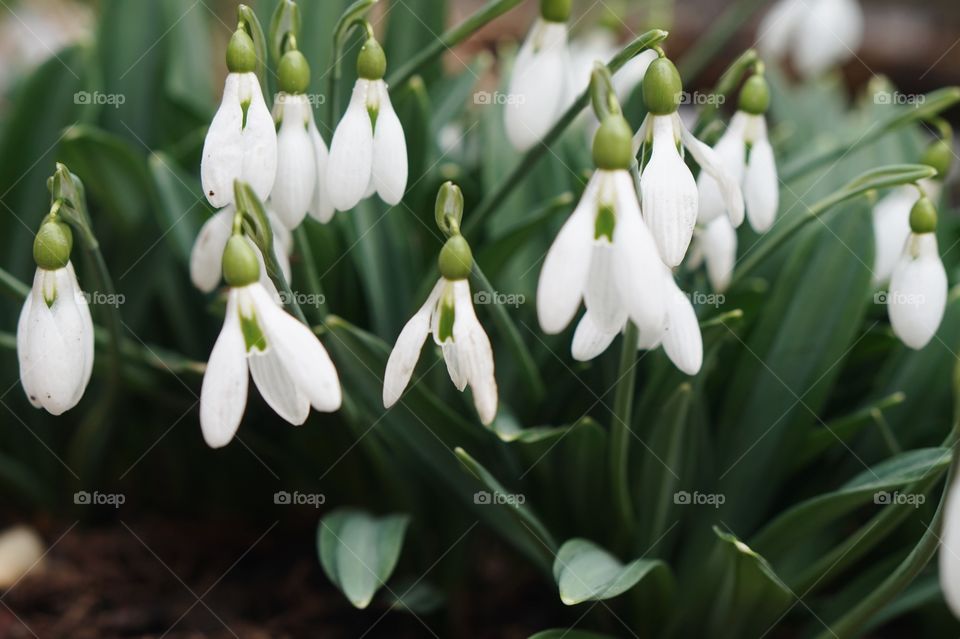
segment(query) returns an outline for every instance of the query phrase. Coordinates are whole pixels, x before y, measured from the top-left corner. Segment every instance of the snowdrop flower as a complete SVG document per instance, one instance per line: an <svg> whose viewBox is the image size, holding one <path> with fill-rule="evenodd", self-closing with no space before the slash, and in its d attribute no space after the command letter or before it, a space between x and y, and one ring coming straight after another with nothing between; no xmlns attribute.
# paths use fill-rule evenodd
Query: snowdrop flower
<svg viewBox="0 0 960 639"><path fill-rule="evenodd" d="M864 33L864 19L863 12L857 0L780 0L768 13L760 25L758 33L758 45L765 56L780 58L791 57L797 70L806 77L818 75L832 67L843 63L854 56L862 41Z"/></svg>
<svg viewBox="0 0 960 639"><path fill-rule="evenodd" d="M708 278L714 291L720 293L726 291L731 281L736 261L738 241L736 232L726 216L721 216L699 228L695 232L694 243L688 265L692 269L698 268L701 263L705 264Z"/></svg>
<svg viewBox="0 0 960 639"><path fill-rule="evenodd" d="M737 180L725 167L723 162L712 149L694 137L681 120L677 112L682 91L680 76L672 62L663 56L650 64L643 82L644 99L649 113L636 137L639 143L652 145L652 153L642 170L640 184L643 217L653 235L663 261L670 267L680 265L691 241L698 214L699 198L697 185L678 148L679 143L693 155L703 171L716 180L726 210L734 227L741 225L744 215L744 200Z"/></svg>
<svg viewBox="0 0 960 639"><path fill-rule="evenodd" d="M276 178L270 197L270 205L287 228L294 229L301 223L307 212L320 222L327 223L335 213L327 195L326 180L328 150L316 126L312 107L305 93L309 86L310 72L308 63L300 51L292 48L282 56L278 69L280 93L275 104L274 114L280 128L277 135L278 155Z"/></svg>
<svg viewBox="0 0 960 639"><path fill-rule="evenodd" d="M232 233L236 210L233 203L217 212L203 224L192 248L190 259L190 276L194 286L204 293L211 293L218 285L221 279L223 254ZM271 210L267 210L267 216L274 234L274 251L281 270L288 282L291 276L289 256L293 249L293 238L290 231ZM248 238L260 262L260 282L276 300L280 299L274 284L267 274L265 263L262 255Z"/></svg>
<svg viewBox="0 0 960 639"><path fill-rule="evenodd" d="M947 276L938 251L938 245L935 233L937 216L935 208L928 198L924 196L913 206L910 215L911 232L905 244L901 257L893 271L887 298L890 321L895 334L909 347L916 350L922 349L934 336L944 316L948 291Z"/></svg>
<svg viewBox="0 0 960 639"><path fill-rule="evenodd" d="M568 32L567 20L570 14L570 0L540 0L540 16L535 22L516 57L508 90L509 99L505 111L505 128L510 143L519 151L526 151L540 141L555 124L569 105L573 96L570 83L571 60L567 46Z"/></svg>
<svg viewBox="0 0 960 639"><path fill-rule="evenodd" d="M261 200L266 199L272 188L277 169L277 136L273 120L265 102L255 70L257 58L253 42L244 30L240 29L233 34L227 49L227 64L229 71L225 84L222 102L209 128L202 152L201 175L204 192L211 205L219 209L233 202L233 182L240 180L250 184Z"/></svg>
<svg viewBox="0 0 960 639"><path fill-rule="evenodd" d="M947 604L954 615L960 619L960 477L955 477L950 488L945 507L941 540L941 546L939 552L939 576L941 589Z"/></svg>
<svg viewBox="0 0 960 639"><path fill-rule="evenodd" d="M260 263L247 239L236 233L229 240L223 255L223 275L230 288L223 327L210 356L201 389L200 423L205 441L212 448L224 447L234 436L245 411L248 388L248 374L252 377L265 402L283 419L294 425L304 424L311 407L322 412L335 412L341 405L341 390L337 372L325 349L310 329L285 312L259 282Z"/></svg>
<svg viewBox="0 0 960 639"><path fill-rule="evenodd" d="M713 149L729 173L741 184L747 218L755 231L762 233L768 230L773 223L779 206L779 183L773 150L768 138L765 114L769 105L769 87L762 75L755 74L748 79L740 95L739 107L726 131ZM699 198L699 223L709 223L724 214L723 195L716 179L706 172L702 172L698 180Z"/></svg>
<svg viewBox="0 0 960 639"><path fill-rule="evenodd" d="M93 324L86 297L80 288L71 262L72 234L69 227L52 213L41 226L34 243L33 252L37 268L32 288L23 305L17 328L17 348L21 383L31 404L54 415L59 415L72 408L79 402L90 379L94 357L94 339Z"/></svg>
<svg viewBox="0 0 960 639"><path fill-rule="evenodd" d="M620 114L605 117L594 139L593 156L598 169L591 178L577 207L560 231L545 259L537 288L537 311L541 327L548 334L558 334L572 321L583 299L586 311L578 326L573 345L574 358L585 359L604 351L629 318L643 334L660 334L666 312L663 295L662 264L654 241L643 220L632 177L627 170L633 161L631 130Z"/></svg>
<svg viewBox="0 0 960 639"><path fill-rule="evenodd" d="M381 45L371 36L363 46L358 59L358 79L354 87L350 103L333 136L326 174L327 188L330 201L337 211L350 210L363 199L377 193L383 201L390 205L397 205L401 200L407 185L408 171L407 151L403 128L391 104L387 86L383 79L386 68L386 59Z"/></svg>
<svg viewBox="0 0 960 639"><path fill-rule="evenodd" d="M475 314L468 278L473 262L469 245L457 230L446 242L439 256L440 279L423 305L403 328L389 357L384 376L383 401L386 408L394 406L409 383L427 335L432 334L435 343L440 346L451 379L458 390L462 391L469 385L472 391L475 407L482 423L489 426L497 414L498 396L491 343ZM454 187L448 183L444 188Z"/></svg>

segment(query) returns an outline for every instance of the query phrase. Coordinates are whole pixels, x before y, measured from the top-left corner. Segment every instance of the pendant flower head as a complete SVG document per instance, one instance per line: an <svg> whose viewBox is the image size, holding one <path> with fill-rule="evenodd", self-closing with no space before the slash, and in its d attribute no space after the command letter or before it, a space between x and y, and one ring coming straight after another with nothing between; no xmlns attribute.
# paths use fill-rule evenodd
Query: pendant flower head
<svg viewBox="0 0 960 639"><path fill-rule="evenodd" d="M227 64L229 71L225 84L222 102L208 130L202 153L201 176L204 193L211 205L220 208L233 202L233 183L238 180L249 183L261 200L266 199L273 186L277 170L277 135L273 120L265 102L255 70L258 59L252 39L242 28L233 34L227 49Z"/></svg>
<svg viewBox="0 0 960 639"><path fill-rule="evenodd" d="M887 301L890 320L895 334L909 347L916 350L922 349L933 338L944 316L948 291L947 276L939 254L936 234L937 213L934 206L925 195L917 201L910 213L911 232L903 249L901 257L892 274Z"/></svg>
<svg viewBox="0 0 960 639"><path fill-rule="evenodd" d="M726 291L732 279L737 255L738 238L735 230L726 216L721 216L696 229L693 246L688 263L691 269L698 268L701 263L705 264L707 275L713 290L718 293Z"/></svg>
<svg viewBox="0 0 960 639"><path fill-rule="evenodd" d="M864 18L862 9L856 0L780 0L767 14L758 29L758 46L766 56L773 58L791 57L795 67L803 76L812 77L846 61L854 56L862 41L864 32Z"/></svg>
<svg viewBox="0 0 960 639"><path fill-rule="evenodd" d="M697 184L677 147L690 151L702 170L717 182L724 206L734 227L741 225L744 215L744 203L738 180L727 170L722 161L714 151L693 136L680 119L677 110L681 100L682 86L679 74L671 61L662 56L650 64L643 82L644 97L649 113L638 134L639 141L645 146L652 146L652 151L641 173L640 186L643 216L652 233L664 262L671 267L680 265L691 242L698 215L699 199Z"/></svg>
<svg viewBox="0 0 960 639"><path fill-rule="evenodd" d="M291 48L281 58L278 70L280 92L274 108L274 115L279 127L277 136L278 154L276 177L270 197L271 207L289 230L296 228L308 212L320 222L328 222L335 213L327 195L326 180L328 150L316 126L312 107L305 93L310 83L310 67L301 52Z"/></svg>
<svg viewBox="0 0 960 639"><path fill-rule="evenodd" d="M229 240L223 255L223 275L230 289L223 327L211 353L203 380L201 394L200 421L205 442L212 448L224 447L234 436L245 411L248 388L248 376L251 375L264 400L278 415L291 424L299 425L305 422L311 407L322 412L335 412L341 405L341 390L337 372L325 349L310 329L284 311L259 282L260 261L246 238L236 232Z"/></svg>
<svg viewBox="0 0 960 639"><path fill-rule="evenodd" d="M363 46L358 58L358 79L354 87L350 103L333 136L326 175L329 198L336 210L345 211L351 209L362 200L376 193L389 205L397 205L401 200L407 185L408 171L407 151L403 128L392 106L387 86L383 79L386 68L386 60L382 47L371 35Z"/></svg>
<svg viewBox="0 0 960 639"><path fill-rule="evenodd" d="M726 170L742 187L747 219L755 231L762 233L768 230L773 223L779 206L779 183L774 153L768 138L765 114L769 106L769 87L762 74L755 74L748 79L740 95L739 107L726 131L713 149ZM716 179L704 170L698 178L699 200L699 223L707 224L724 214L725 207L722 190Z"/></svg>
<svg viewBox="0 0 960 639"><path fill-rule="evenodd" d="M43 223L35 238L33 252L37 268L32 288L24 303L18 322L17 345L21 383L31 404L54 415L59 415L75 406L81 398L90 379L94 357L94 336L92 320L86 297L80 288L70 258L73 237L70 228L53 212Z"/></svg>
<svg viewBox="0 0 960 639"><path fill-rule="evenodd" d="M469 384L473 394L474 404L483 425L491 424L497 414L498 394L494 371L493 351L489 339L475 314L468 278L472 270L473 260L469 245L459 233L459 223L462 212L462 195L455 185L447 183L440 190L437 209L439 214L454 212L440 225L450 230L451 234L441 251L438 262L441 276L424 304L403 328L389 357L384 376L383 401L386 408L394 406L409 383L427 335L432 334L435 343L440 346L451 380L461 393Z"/></svg>
<svg viewBox="0 0 960 639"><path fill-rule="evenodd" d="M598 168L588 183L578 206L564 225L548 252L540 275L537 292L537 311L541 327L548 334L559 333L572 321L583 299L587 311L580 322L574 342L574 356L581 360L592 349L582 345L590 343L595 335L616 335L629 318L644 333L660 334L665 316L663 292L662 264L654 241L643 220L632 177L627 170L633 161L631 129L621 115L617 113L605 117L594 140L593 155ZM610 345L608 340L597 354Z"/></svg>
<svg viewBox="0 0 960 639"><path fill-rule="evenodd" d="M570 14L570 0L541 0L541 14L534 24L516 57L509 86L509 99L505 111L505 126L508 139L517 150L524 151L532 147L543 138L555 124L569 105L572 98L570 71L572 66L567 44L568 30L567 22Z"/></svg>

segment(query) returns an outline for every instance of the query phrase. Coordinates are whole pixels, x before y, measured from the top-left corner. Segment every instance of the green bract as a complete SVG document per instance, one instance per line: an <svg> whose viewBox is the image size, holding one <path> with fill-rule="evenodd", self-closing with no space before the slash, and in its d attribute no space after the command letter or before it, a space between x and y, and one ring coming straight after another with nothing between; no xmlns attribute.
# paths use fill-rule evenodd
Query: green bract
<svg viewBox="0 0 960 639"><path fill-rule="evenodd" d="M33 248L34 261L39 268L46 270L56 270L65 267L70 259L73 241L72 232L68 225L62 222L54 220L48 220L42 224L34 239Z"/></svg>
<svg viewBox="0 0 960 639"><path fill-rule="evenodd" d="M303 94L310 86L310 67L304 55L299 50L290 50L283 55L278 66L278 86L280 91L291 94Z"/></svg>
<svg viewBox="0 0 960 639"><path fill-rule="evenodd" d="M468 243L461 235L454 235L448 239L441 250L438 260L438 266L442 277L450 281L466 279L470 276L473 265L473 259L472 252Z"/></svg>
<svg viewBox="0 0 960 639"><path fill-rule="evenodd" d="M382 47L377 40L371 37L367 39L362 48L358 57L357 66L357 73L360 78L368 80L378 80L382 79L386 71L386 59L384 51Z"/></svg>
<svg viewBox="0 0 960 639"><path fill-rule="evenodd" d="M937 213L936 208L929 198L925 196L919 199L914 205L911 210L909 219L911 230L917 234L931 233L936 231L937 223Z"/></svg>
<svg viewBox="0 0 960 639"><path fill-rule="evenodd" d="M254 42L244 30L239 29L232 34L228 44L226 58L228 70L232 73L247 73L254 72L257 67L257 56Z"/></svg>
<svg viewBox="0 0 960 639"><path fill-rule="evenodd" d="M643 96L645 104L649 112L654 115L666 115L674 113L678 108L681 102L683 87L680 75L675 65L668 58L660 57L651 63L643 80Z"/></svg>
<svg viewBox="0 0 960 639"><path fill-rule="evenodd" d="M222 267L224 279L230 287L243 287L258 281L260 276L260 269L259 260L255 250L247 239L241 235L233 234L228 241L222 259Z"/></svg>

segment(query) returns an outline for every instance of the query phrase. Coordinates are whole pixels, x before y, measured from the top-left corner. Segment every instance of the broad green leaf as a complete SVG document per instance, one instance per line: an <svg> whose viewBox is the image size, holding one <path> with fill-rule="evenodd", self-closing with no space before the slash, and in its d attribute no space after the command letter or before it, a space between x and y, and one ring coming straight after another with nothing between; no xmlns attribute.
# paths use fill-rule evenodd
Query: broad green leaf
<svg viewBox="0 0 960 639"><path fill-rule="evenodd" d="M417 53L433 44L444 31L446 25L447 3L434 0L406 0L392 6L387 18L386 36L384 46L388 62L395 67L399 67L401 63L414 57ZM442 73L442 61L439 57L418 72L427 82L431 82Z"/></svg>
<svg viewBox="0 0 960 639"><path fill-rule="evenodd" d="M193 244L199 231L198 221L202 218L202 214L207 208L204 197L198 195L201 187L194 177L185 173L176 165L171 157L162 152L150 154L148 161L148 167L153 185L158 197L155 207L158 225L165 230L164 239L168 241L182 264L187 265Z"/></svg>
<svg viewBox="0 0 960 639"><path fill-rule="evenodd" d="M647 576L651 576L660 571L667 571L666 563L656 560L637 559L625 565L605 550L588 540L579 538L566 541L558 552L554 563L553 572L562 603L570 606L589 601L600 601L617 597L630 589Z"/></svg>
<svg viewBox="0 0 960 639"><path fill-rule="evenodd" d="M365 512L351 509L339 509L323 517L318 528L317 540L319 557L325 573L355 607L362 609L368 606L377 590L386 584L398 561L409 519L408 515L393 515L377 518Z"/></svg>
<svg viewBox="0 0 960 639"><path fill-rule="evenodd" d="M162 43L168 53L165 69L165 86L167 95L174 101L190 109L198 118L208 119L213 115L214 81L214 65L198 62L209 60L213 57L209 32L209 20L212 16L204 5L204 0L193 2L189 0L162 0L162 8L165 24L169 26Z"/></svg>

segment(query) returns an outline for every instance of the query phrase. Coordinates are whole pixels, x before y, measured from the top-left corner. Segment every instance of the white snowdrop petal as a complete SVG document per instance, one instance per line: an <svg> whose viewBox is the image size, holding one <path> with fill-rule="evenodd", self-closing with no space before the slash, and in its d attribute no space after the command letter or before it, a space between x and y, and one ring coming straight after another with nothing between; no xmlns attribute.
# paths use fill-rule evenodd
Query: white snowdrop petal
<svg viewBox="0 0 960 639"><path fill-rule="evenodd" d="M698 194L696 182L676 148L672 116L653 116L651 124L653 128L653 149L651 157L641 176L642 211L645 221L655 240L662 258L671 267L681 263L692 238L698 210Z"/></svg>
<svg viewBox="0 0 960 639"><path fill-rule="evenodd" d="M960 478L955 478L952 483L945 507L938 562L940 584L945 600L954 615L960 617Z"/></svg>
<svg viewBox="0 0 960 639"><path fill-rule="evenodd" d="M327 165L327 188L330 201L337 210L344 211L351 209L365 196L371 184L373 161L373 128L366 104L366 97L370 82L360 78L355 85L350 104L335 131L331 144L330 153Z"/></svg>
<svg viewBox="0 0 960 639"><path fill-rule="evenodd" d="M606 351L620 331L620 329L611 332L602 330L594 320L589 309L583 316L578 324L574 334L572 345L572 355L575 360L585 362L593 359Z"/></svg>
<svg viewBox="0 0 960 639"><path fill-rule="evenodd" d="M380 92L380 108L374 132L372 177L377 191L383 201L390 205L397 205L401 200L405 192L408 176L408 159L404 131L391 103L386 85L382 80L373 87Z"/></svg>
<svg viewBox="0 0 960 639"><path fill-rule="evenodd" d="M657 246L641 215L632 178L625 170L613 173L617 203L617 219L614 231L614 243L621 267L616 269L615 274L625 310L641 332L659 333L663 326L665 311L661 271L663 267Z"/></svg>
<svg viewBox="0 0 960 639"><path fill-rule="evenodd" d="M239 96L240 74L230 73L225 82L222 101L208 129L202 153L201 166L201 179L204 193L211 205L218 208L225 206L233 202L233 183L241 174L243 163L243 146L242 133L243 113Z"/></svg>
<svg viewBox="0 0 960 639"><path fill-rule="evenodd" d="M873 208L872 217L875 245L875 256L873 270L873 281L875 285L888 281L902 253L906 242L910 234L909 216L912 207L919 197L917 189L911 185L906 185L897 188L879 201Z"/></svg>
<svg viewBox="0 0 960 639"><path fill-rule="evenodd" d="M473 394L475 406L481 421L485 425L491 424L496 414L498 400L494 369L493 352L489 339L476 317L473 306L469 285L465 279L453 283L454 290L455 318L453 330L456 355L460 374L466 378Z"/></svg>
<svg viewBox="0 0 960 639"><path fill-rule="evenodd" d="M465 389L469 381L461 367L459 359L459 353L457 347L453 341L447 341L441 345L441 351L447 368L448 374L457 390L461 392Z"/></svg>
<svg viewBox="0 0 960 639"><path fill-rule="evenodd" d="M271 348L269 342L265 351L255 349L250 352L247 359L251 374L256 386L264 400L276 414L293 425L300 425L304 423L309 413L310 401L300 390L287 371L276 350Z"/></svg>
<svg viewBox="0 0 960 639"><path fill-rule="evenodd" d="M567 76L570 63L566 47L567 33L565 24L553 23L538 19L518 53L513 70L505 112L505 125L508 139L517 150L524 151L538 143L555 123L567 103Z"/></svg>
<svg viewBox="0 0 960 639"><path fill-rule="evenodd" d="M339 409L342 401L342 394L338 374L324 347L310 329L272 302L267 291L257 284L250 286L261 327L269 344L275 349L288 374L301 392L308 397L311 405L317 410L323 412L332 412Z"/></svg>
<svg viewBox="0 0 960 639"><path fill-rule="evenodd" d="M18 319L17 336L17 351L21 384L28 399L35 408L42 408L39 399L39 390L34 382L32 352L30 348L32 341L30 335L32 323L31 319L32 307L35 295L31 292L27 296Z"/></svg>
<svg viewBox="0 0 960 639"><path fill-rule="evenodd" d="M209 447L219 448L230 442L237 430L245 410L248 387L248 370L245 344L240 326L238 296L246 292L235 289L230 291L223 327L209 358L201 387L200 420L203 436Z"/></svg>
<svg viewBox="0 0 960 639"><path fill-rule="evenodd" d="M887 299L889 316L894 333L909 347L918 350L927 345L936 333L944 315L948 291L947 276L938 252L936 237L932 234L913 235L908 239L904 254L893 272Z"/></svg>
<svg viewBox="0 0 960 639"><path fill-rule="evenodd" d="M80 400L88 384L92 374L95 353L94 336L94 328L87 298L78 283L72 263L68 262L65 269L72 282L77 311L80 317L81 325L81 341L83 364L82 378L75 394L74 405Z"/></svg>
<svg viewBox="0 0 960 639"><path fill-rule="evenodd" d="M591 260L584 292L584 303L593 320L602 331L615 332L622 327L626 319L626 311L619 292L617 273L624 265L613 245L604 238L593 242L591 253Z"/></svg>
<svg viewBox="0 0 960 639"><path fill-rule="evenodd" d="M211 293L220 283L222 272L222 256L231 232L235 210L232 204L212 215L202 226L192 247L190 259L190 274L191 280L195 287L205 293Z"/></svg>
<svg viewBox="0 0 960 639"><path fill-rule="evenodd" d="M773 149L767 138L764 124L761 135L754 140L750 150L746 174L743 181L744 189L743 193L747 216L753 229L759 233L765 232L773 225L779 206L779 182Z"/></svg>
<svg viewBox="0 0 960 639"><path fill-rule="evenodd" d="M696 375L702 366L703 352L702 337L696 313L688 297L675 284L670 273L665 274L670 280L667 285L667 320L662 336L662 344L665 352L677 368L688 375Z"/></svg>
<svg viewBox="0 0 960 639"><path fill-rule="evenodd" d="M822 73L830 68L847 60L854 56L862 41L864 30L864 19L862 10L856 0L809 0L809 5L796 27L794 43L793 60L798 71L804 76L811 77Z"/></svg>
<svg viewBox="0 0 960 639"><path fill-rule="evenodd" d="M327 183L328 149L312 117L309 123L309 132L313 145L317 175L316 186L309 212L312 217L322 223L327 223L332 219L335 209L329 198Z"/></svg>
<svg viewBox="0 0 960 639"><path fill-rule="evenodd" d="M727 129L714 148L717 157L734 180L741 181L745 170L746 152L745 134L746 120L743 113L737 112L732 119ZM697 179L699 198L698 223L707 224L724 214L726 208L719 184L713 176L706 171L701 171Z"/></svg>
<svg viewBox="0 0 960 639"><path fill-rule="evenodd" d="M684 147L688 150L704 172L710 175L716 182L726 210L731 222L735 228L740 226L744 219L744 200L740 185L740 177L742 173L732 174L714 150L696 138L682 122L678 114L673 114L675 129L679 130Z"/></svg>
<svg viewBox="0 0 960 639"><path fill-rule="evenodd" d="M311 108L304 95L284 96L282 121L277 135L278 153L276 178L271 194L271 208L286 227L290 229L296 228L302 221L312 204L316 188L317 172L314 142L308 130L307 110Z"/></svg>
<svg viewBox="0 0 960 639"><path fill-rule="evenodd" d="M709 280L714 291L721 293L725 291L731 281L736 261L737 249L737 235L727 217L720 217L709 224L700 232L699 243L700 248L703 253Z"/></svg>
<svg viewBox="0 0 960 639"><path fill-rule="evenodd" d="M547 253L540 275L537 290L537 311L540 324L545 333L554 334L561 332L570 322L576 313L581 301L590 263L591 254L590 247L593 241L596 210L596 196L598 189L597 174L589 182L577 207L563 226Z"/></svg>
<svg viewBox="0 0 960 639"><path fill-rule="evenodd" d="M384 374L383 393L383 404L388 409L396 403L409 383L420 355L423 345L431 328L431 321L442 286L442 279L435 286L424 304L404 326L389 356Z"/></svg>
<svg viewBox="0 0 960 639"><path fill-rule="evenodd" d="M794 40L794 35L807 7L806 0L780 0L767 13L761 22L757 32L757 45L765 58L782 58L787 55Z"/></svg>
<svg viewBox="0 0 960 639"><path fill-rule="evenodd" d="M270 196L277 172L278 156L278 146L277 133L274 120L265 102L257 76L253 73L241 74L240 97L250 101L247 113L246 125L243 131L243 147L241 179L248 183L260 199L264 201Z"/></svg>

